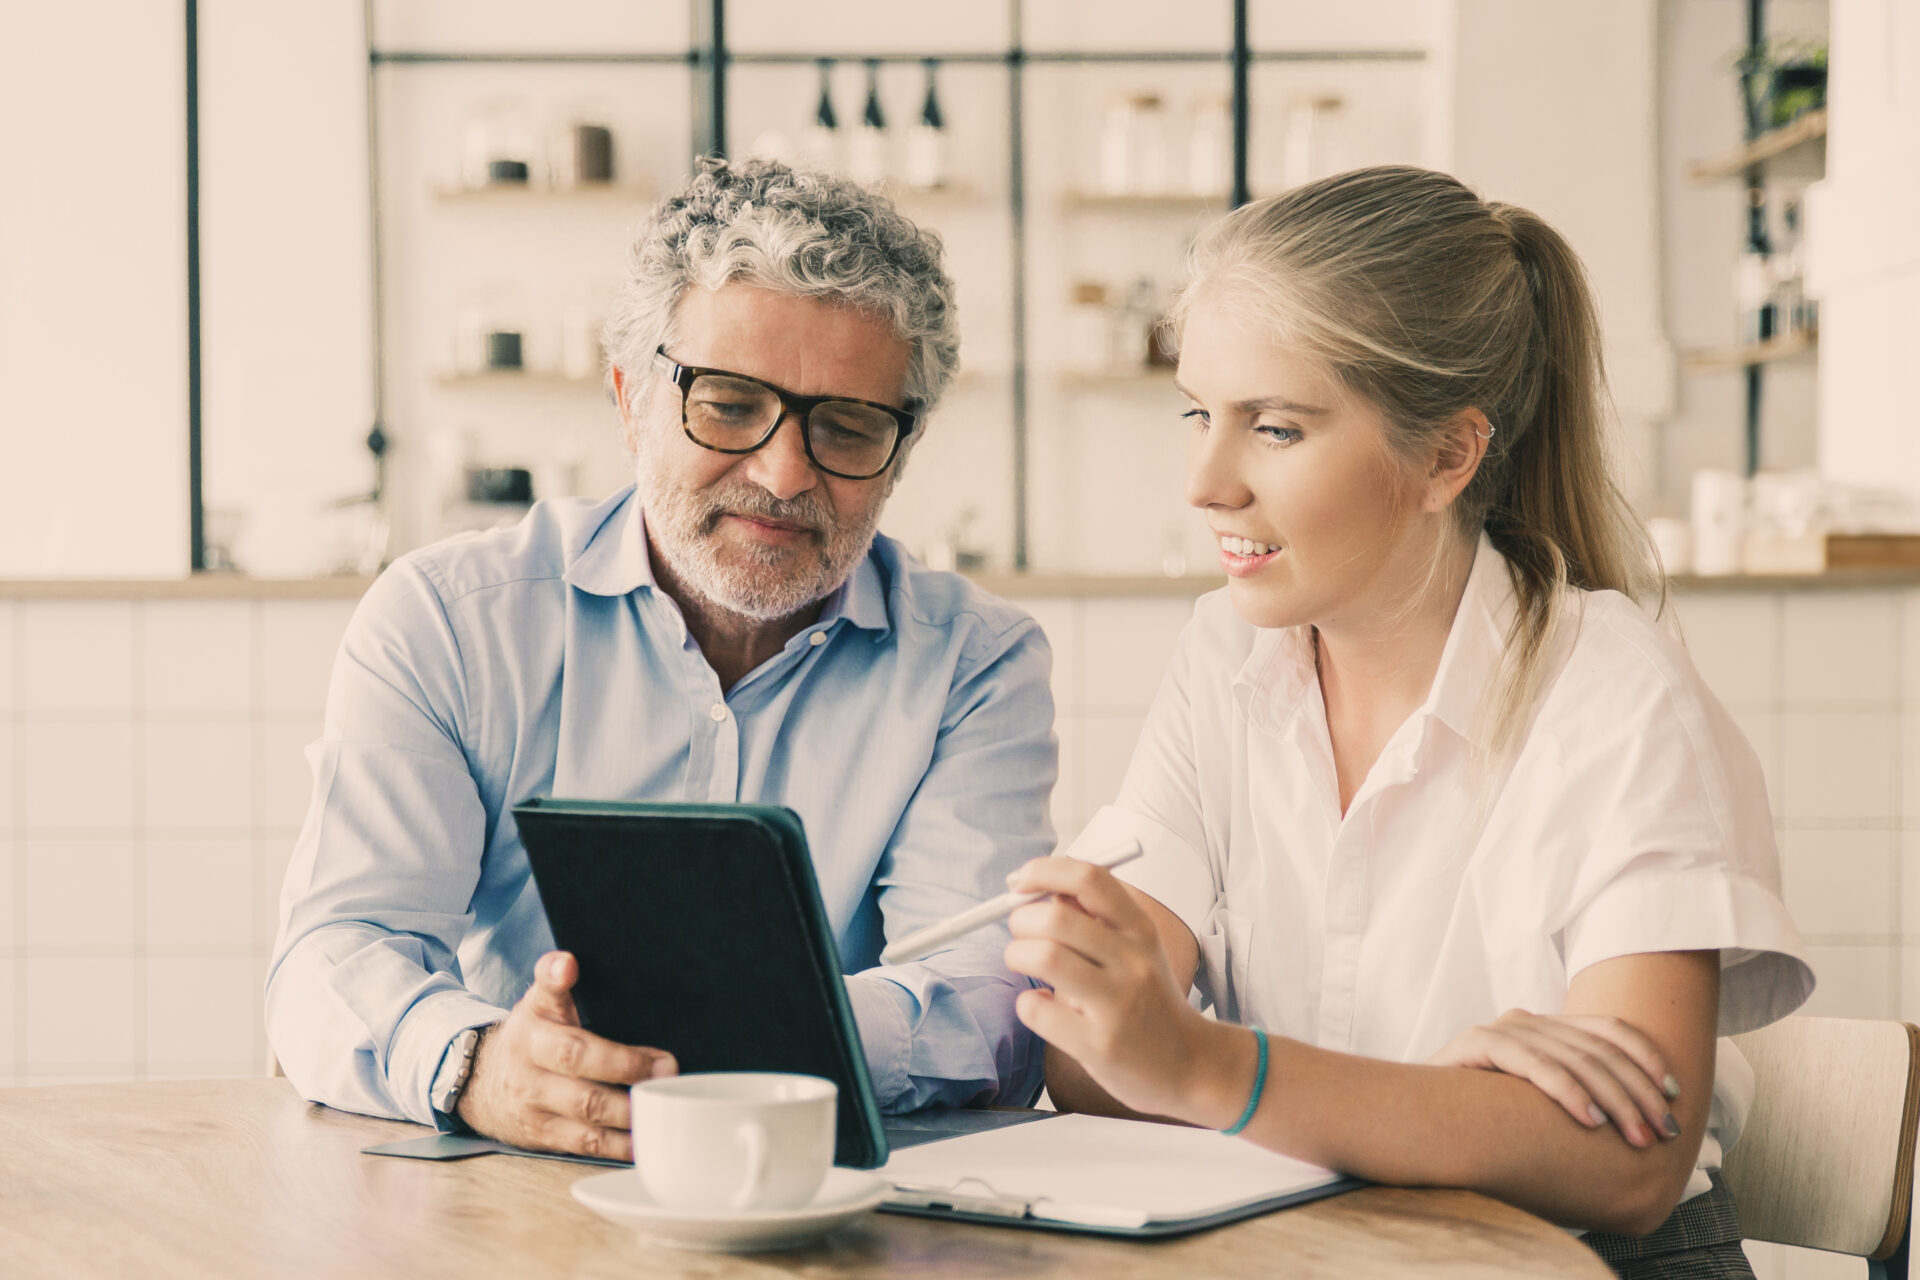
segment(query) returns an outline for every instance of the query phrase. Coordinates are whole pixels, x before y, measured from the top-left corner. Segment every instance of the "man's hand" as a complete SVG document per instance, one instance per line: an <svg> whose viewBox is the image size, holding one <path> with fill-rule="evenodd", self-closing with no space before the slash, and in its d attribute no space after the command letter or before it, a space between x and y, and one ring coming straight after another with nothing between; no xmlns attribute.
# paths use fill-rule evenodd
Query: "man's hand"
<svg viewBox="0 0 1920 1280"><path fill-rule="evenodd" d="M577 961L567 952L550 952L537 961L534 982L506 1019L485 1032L467 1085L455 1106L461 1120L478 1133L518 1146L631 1161L629 1084L678 1073L674 1057L662 1051L618 1044L582 1030L570 992L578 976Z"/></svg>

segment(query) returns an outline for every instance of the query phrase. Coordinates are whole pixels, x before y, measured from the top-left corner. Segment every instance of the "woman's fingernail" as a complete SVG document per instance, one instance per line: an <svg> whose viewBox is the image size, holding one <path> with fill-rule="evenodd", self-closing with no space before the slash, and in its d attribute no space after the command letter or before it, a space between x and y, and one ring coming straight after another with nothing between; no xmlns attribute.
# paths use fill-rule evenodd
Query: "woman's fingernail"
<svg viewBox="0 0 1920 1280"><path fill-rule="evenodd" d="M1678 1138L1682 1132L1675 1118L1670 1112L1662 1117L1662 1128L1668 1138Z"/></svg>
<svg viewBox="0 0 1920 1280"><path fill-rule="evenodd" d="M549 962L548 973L550 979L557 982L562 976L563 957L557 955Z"/></svg>
<svg viewBox="0 0 1920 1280"><path fill-rule="evenodd" d="M1603 1125L1607 1119L1605 1112L1596 1104L1590 1102L1587 1112L1590 1123L1595 1126Z"/></svg>
<svg viewBox="0 0 1920 1280"><path fill-rule="evenodd" d="M658 1079L677 1075L677 1065L674 1059L669 1056L663 1055L655 1058L650 1069L651 1078Z"/></svg>
<svg viewBox="0 0 1920 1280"><path fill-rule="evenodd" d="M1021 878L1022 874L1022 870L1016 870L1007 876L1005 882L1009 888L1014 887Z"/></svg>
<svg viewBox="0 0 1920 1280"><path fill-rule="evenodd" d="M1668 1073L1663 1078L1661 1087L1666 1097L1670 1099L1677 1098L1680 1092L1680 1086L1674 1074Z"/></svg>

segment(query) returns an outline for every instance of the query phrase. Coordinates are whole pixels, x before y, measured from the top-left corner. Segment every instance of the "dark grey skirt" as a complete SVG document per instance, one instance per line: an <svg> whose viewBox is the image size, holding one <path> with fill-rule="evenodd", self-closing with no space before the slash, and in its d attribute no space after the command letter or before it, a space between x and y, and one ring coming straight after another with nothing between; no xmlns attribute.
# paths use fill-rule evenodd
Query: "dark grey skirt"
<svg viewBox="0 0 1920 1280"><path fill-rule="evenodd" d="M1648 1236L1637 1238L1601 1231L1590 1232L1582 1238L1616 1274L1626 1280L1754 1280L1754 1274L1741 1246L1742 1236L1735 1204L1718 1171L1711 1171L1711 1191L1682 1202L1664 1224Z"/></svg>

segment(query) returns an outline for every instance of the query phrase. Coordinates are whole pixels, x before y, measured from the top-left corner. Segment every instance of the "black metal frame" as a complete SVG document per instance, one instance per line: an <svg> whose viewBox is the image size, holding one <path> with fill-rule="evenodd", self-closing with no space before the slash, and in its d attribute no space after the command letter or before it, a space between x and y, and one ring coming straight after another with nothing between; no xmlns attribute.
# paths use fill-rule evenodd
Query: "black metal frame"
<svg viewBox="0 0 1920 1280"><path fill-rule="evenodd" d="M1036 51L1024 47L1023 0L1012 0L1010 39L1005 50L960 52L824 53L737 52L728 47L725 0L690 0L694 38L685 52L501 53L381 49L374 43L374 0L364 0L372 320L373 420L367 441L376 461L375 498L384 495L383 455L387 439L383 311L384 307L377 74L381 68L480 63L683 66L694 75L694 152L727 155L727 72L732 65L810 64L822 61L917 63L932 57L944 63L1004 66L1008 71L1009 137L1009 201L1012 224L1012 413L1014 484L1014 568L1022 571L1029 566L1027 287L1024 70L1037 65L1226 64L1232 83L1232 204L1249 200L1250 68L1258 62L1420 62L1427 56L1418 48L1255 52L1250 45L1247 0L1232 0L1231 48L1219 51ZM195 0L188 0L188 140L190 407L190 494L194 569L204 568L200 463L199 302Z"/></svg>
<svg viewBox="0 0 1920 1280"><path fill-rule="evenodd" d="M1747 55L1742 61L1742 78L1745 140L1750 143L1763 131L1764 121L1757 94L1753 92L1754 65L1763 52L1765 33L1765 0L1747 0ZM1744 367L1745 474L1750 478L1760 470L1764 371L1763 364L1753 362ZM1754 163L1746 171L1746 187L1748 198L1746 236L1748 251L1766 253L1769 248L1765 199L1765 182L1763 166Z"/></svg>
<svg viewBox="0 0 1920 1280"><path fill-rule="evenodd" d="M185 0L185 127L187 316L189 561L192 573L206 570L202 465L202 381L199 205L198 0Z"/></svg>

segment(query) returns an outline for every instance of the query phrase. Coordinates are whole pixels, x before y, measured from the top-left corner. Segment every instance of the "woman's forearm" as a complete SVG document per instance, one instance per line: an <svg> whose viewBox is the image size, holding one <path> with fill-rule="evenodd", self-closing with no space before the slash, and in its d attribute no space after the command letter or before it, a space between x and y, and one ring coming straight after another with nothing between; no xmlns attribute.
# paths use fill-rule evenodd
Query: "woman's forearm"
<svg viewBox="0 0 1920 1280"><path fill-rule="evenodd" d="M1275 1037L1271 1040L1268 1075L1259 1107L1244 1137L1281 1153L1387 1184L1461 1187L1483 1192L1567 1226L1645 1234L1667 1219L1685 1187L1706 1128L1712 1070L1692 1076L1701 1084L1673 1103L1682 1136L1636 1150L1612 1126L1585 1129L1532 1083L1514 1076L1458 1067L1405 1064L1342 1054ZM1250 1094L1257 1049L1250 1030L1214 1023L1205 1045L1209 1069L1197 1080L1190 1120L1224 1129L1238 1119Z"/></svg>

